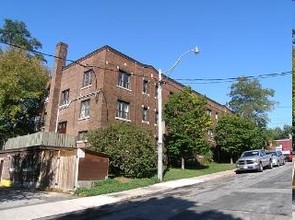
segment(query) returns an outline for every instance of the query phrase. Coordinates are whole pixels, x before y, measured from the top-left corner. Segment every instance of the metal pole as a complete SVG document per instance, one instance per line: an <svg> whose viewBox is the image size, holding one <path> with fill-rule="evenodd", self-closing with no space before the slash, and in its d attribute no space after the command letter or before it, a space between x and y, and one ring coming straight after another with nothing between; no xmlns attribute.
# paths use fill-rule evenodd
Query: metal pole
<svg viewBox="0 0 295 220"><path fill-rule="evenodd" d="M157 148L158 152L158 180L161 181L163 180L163 136L162 117L162 73L160 69L158 72L159 77L158 88L158 150Z"/></svg>
<svg viewBox="0 0 295 220"><path fill-rule="evenodd" d="M158 142L157 146L158 156L158 170L157 168L158 174L158 180L161 182L163 179L163 133L162 110L163 112L162 103L162 88L163 84L162 79L162 73L161 69L159 69L158 74L159 79L158 84L158 108L157 106L158 112ZM196 46L194 49L191 49L182 54L177 60L171 67L171 68L166 71L164 71L165 74L173 71L177 65L182 59L184 56L192 52L196 54L200 53L199 52L199 50Z"/></svg>

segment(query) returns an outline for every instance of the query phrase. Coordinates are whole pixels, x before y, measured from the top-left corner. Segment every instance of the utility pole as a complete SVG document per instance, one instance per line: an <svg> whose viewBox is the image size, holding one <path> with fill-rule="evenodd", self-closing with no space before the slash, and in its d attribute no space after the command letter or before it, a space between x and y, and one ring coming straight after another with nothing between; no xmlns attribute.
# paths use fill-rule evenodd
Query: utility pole
<svg viewBox="0 0 295 220"><path fill-rule="evenodd" d="M163 73L160 68L158 71L158 96L157 94L158 104L157 108L158 110L158 137L157 148L158 156L157 173L158 179L161 183L163 180L163 132L164 134L163 128L163 124L162 115L163 111L162 100L162 85L163 87L162 76ZM163 72L166 74L172 72L184 56L192 52L195 54L199 54L199 50L196 46L195 48L189 50L182 54L170 68L166 71Z"/></svg>

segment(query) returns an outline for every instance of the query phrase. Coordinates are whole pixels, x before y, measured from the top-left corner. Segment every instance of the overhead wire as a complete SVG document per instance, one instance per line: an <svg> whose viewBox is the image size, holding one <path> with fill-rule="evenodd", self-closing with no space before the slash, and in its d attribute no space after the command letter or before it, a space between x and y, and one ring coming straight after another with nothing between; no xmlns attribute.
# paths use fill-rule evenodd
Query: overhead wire
<svg viewBox="0 0 295 220"><path fill-rule="evenodd" d="M233 82L239 79L240 78L245 77L251 79L258 79L273 78L286 76L291 74L293 72L291 71L283 71L285 72L274 73L270 73L254 75L244 75L236 77L222 78L183 78L171 79L177 82L178 81L183 82L181 83L184 87L186 83L187 84L191 85L192 84L207 84L228 83ZM47 53L42 52L35 50L29 50L17 45L1 41L0 43L23 50L43 55L44 56L52 57L57 59L61 59L67 62L73 63L78 65L84 68L90 69L91 68L97 68L105 70L117 72L118 71L117 66L117 65L109 63L107 64L115 66L117 68L112 69L100 66L95 65L83 64L77 61L60 57L58 56ZM177 87L174 83L170 82L169 77L164 77L164 82L177 89L178 90L180 90L180 87ZM144 72L143 74L139 74L133 73L133 76L143 77L145 76ZM277 107L280 108L290 108L287 106ZM156 79L158 78L154 77L152 77Z"/></svg>
<svg viewBox="0 0 295 220"><path fill-rule="evenodd" d="M227 83L234 82L240 78L245 77L249 79L260 79L271 78L280 77L284 76L289 75L293 72L291 71L283 71L285 72L274 73L270 73L254 75L242 75L237 77L221 78L178 78L173 80L177 81L184 82L183 84L208 84ZM36 53L41 55L55 58L64 60L64 61L79 65L85 68L97 68L105 70L117 72L117 67L116 69L112 69L100 66L95 65L83 64L77 61L69 59L67 59L54 55L35 50L33 49L29 50L18 45L17 45L10 43L1 41L0 43L2 43L6 45L24 50L30 52ZM143 77L146 75L142 74L132 73L133 76ZM108 63L108 65L111 65L116 66L115 64ZM166 76L163 80L168 81ZM155 78L157 77L152 77Z"/></svg>

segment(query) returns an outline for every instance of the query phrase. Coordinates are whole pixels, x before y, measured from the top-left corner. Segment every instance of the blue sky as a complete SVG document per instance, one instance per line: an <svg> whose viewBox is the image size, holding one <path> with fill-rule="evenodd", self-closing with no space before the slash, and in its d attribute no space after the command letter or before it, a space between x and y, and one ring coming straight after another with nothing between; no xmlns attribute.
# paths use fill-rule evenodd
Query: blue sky
<svg viewBox="0 0 295 220"><path fill-rule="evenodd" d="M138 1L133 0L117 1L113 0L103 1L88 0L80 1L55 0L45 1L24 1L10 0L1 3L0 22L1 28L5 18L22 21L26 24L28 29L43 45L42 52L54 54L55 46L61 40L69 45L68 59L75 60L104 45L108 45L143 63L152 65L157 69L167 70L176 60L179 56L189 49L198 46L200 50L200 54L196 56L190 55L184 57L173 72L169 76L186 85L190 85L193 89L224 105L231 99L227 96L231 82L201 84L197 81L184 81L180 79L208 79L217 78L221 79L246 75L256 75L291 71L292 30L295 26L295 1L289 0L249 0L245 1L229 0L214 0L166 1L162 0ZM278 102L274 110L268 114L271 120L268 127L281 127L285 124L291 125L291 84L292 80L290 74L282 77L260 79L263 88L270 88L275 90L274 100ZM52 58L47 57L49 67L52 68L53 62Z"/></svg>

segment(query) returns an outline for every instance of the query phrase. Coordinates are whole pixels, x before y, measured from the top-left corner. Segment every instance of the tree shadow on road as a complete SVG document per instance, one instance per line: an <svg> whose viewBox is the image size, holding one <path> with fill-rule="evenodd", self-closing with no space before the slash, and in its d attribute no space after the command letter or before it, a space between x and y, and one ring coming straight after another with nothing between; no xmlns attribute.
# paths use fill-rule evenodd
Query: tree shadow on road
<svg viewBox="0 0 295 220"><path fill-rule="evenodd" d="M72 213L65 214L57 216L52 216L45 219L58 219L56 220L77 219L96 219L119 220L147 220L166 219L173 220L184 219L191 220L189 219L197 220L242 220L242 218L236 217L233 216L214 209L209 207L208 205L206 209L204 206L200 206L198 203L177 198L169 196L162 198L151 198L147 200L136 201L124 202L118 204L106 205L101 207L95 208L89 208L85 210Z"/></svg>
<svg viewBox="0 0 295 220"><path fill-rule="evenodd" d="M31 189L24 189L6 188L0 188L0 203L6 202L10 202L24 200L35 199L39 199L42 197L41 195L36 193L38 191Z"/></svg>

